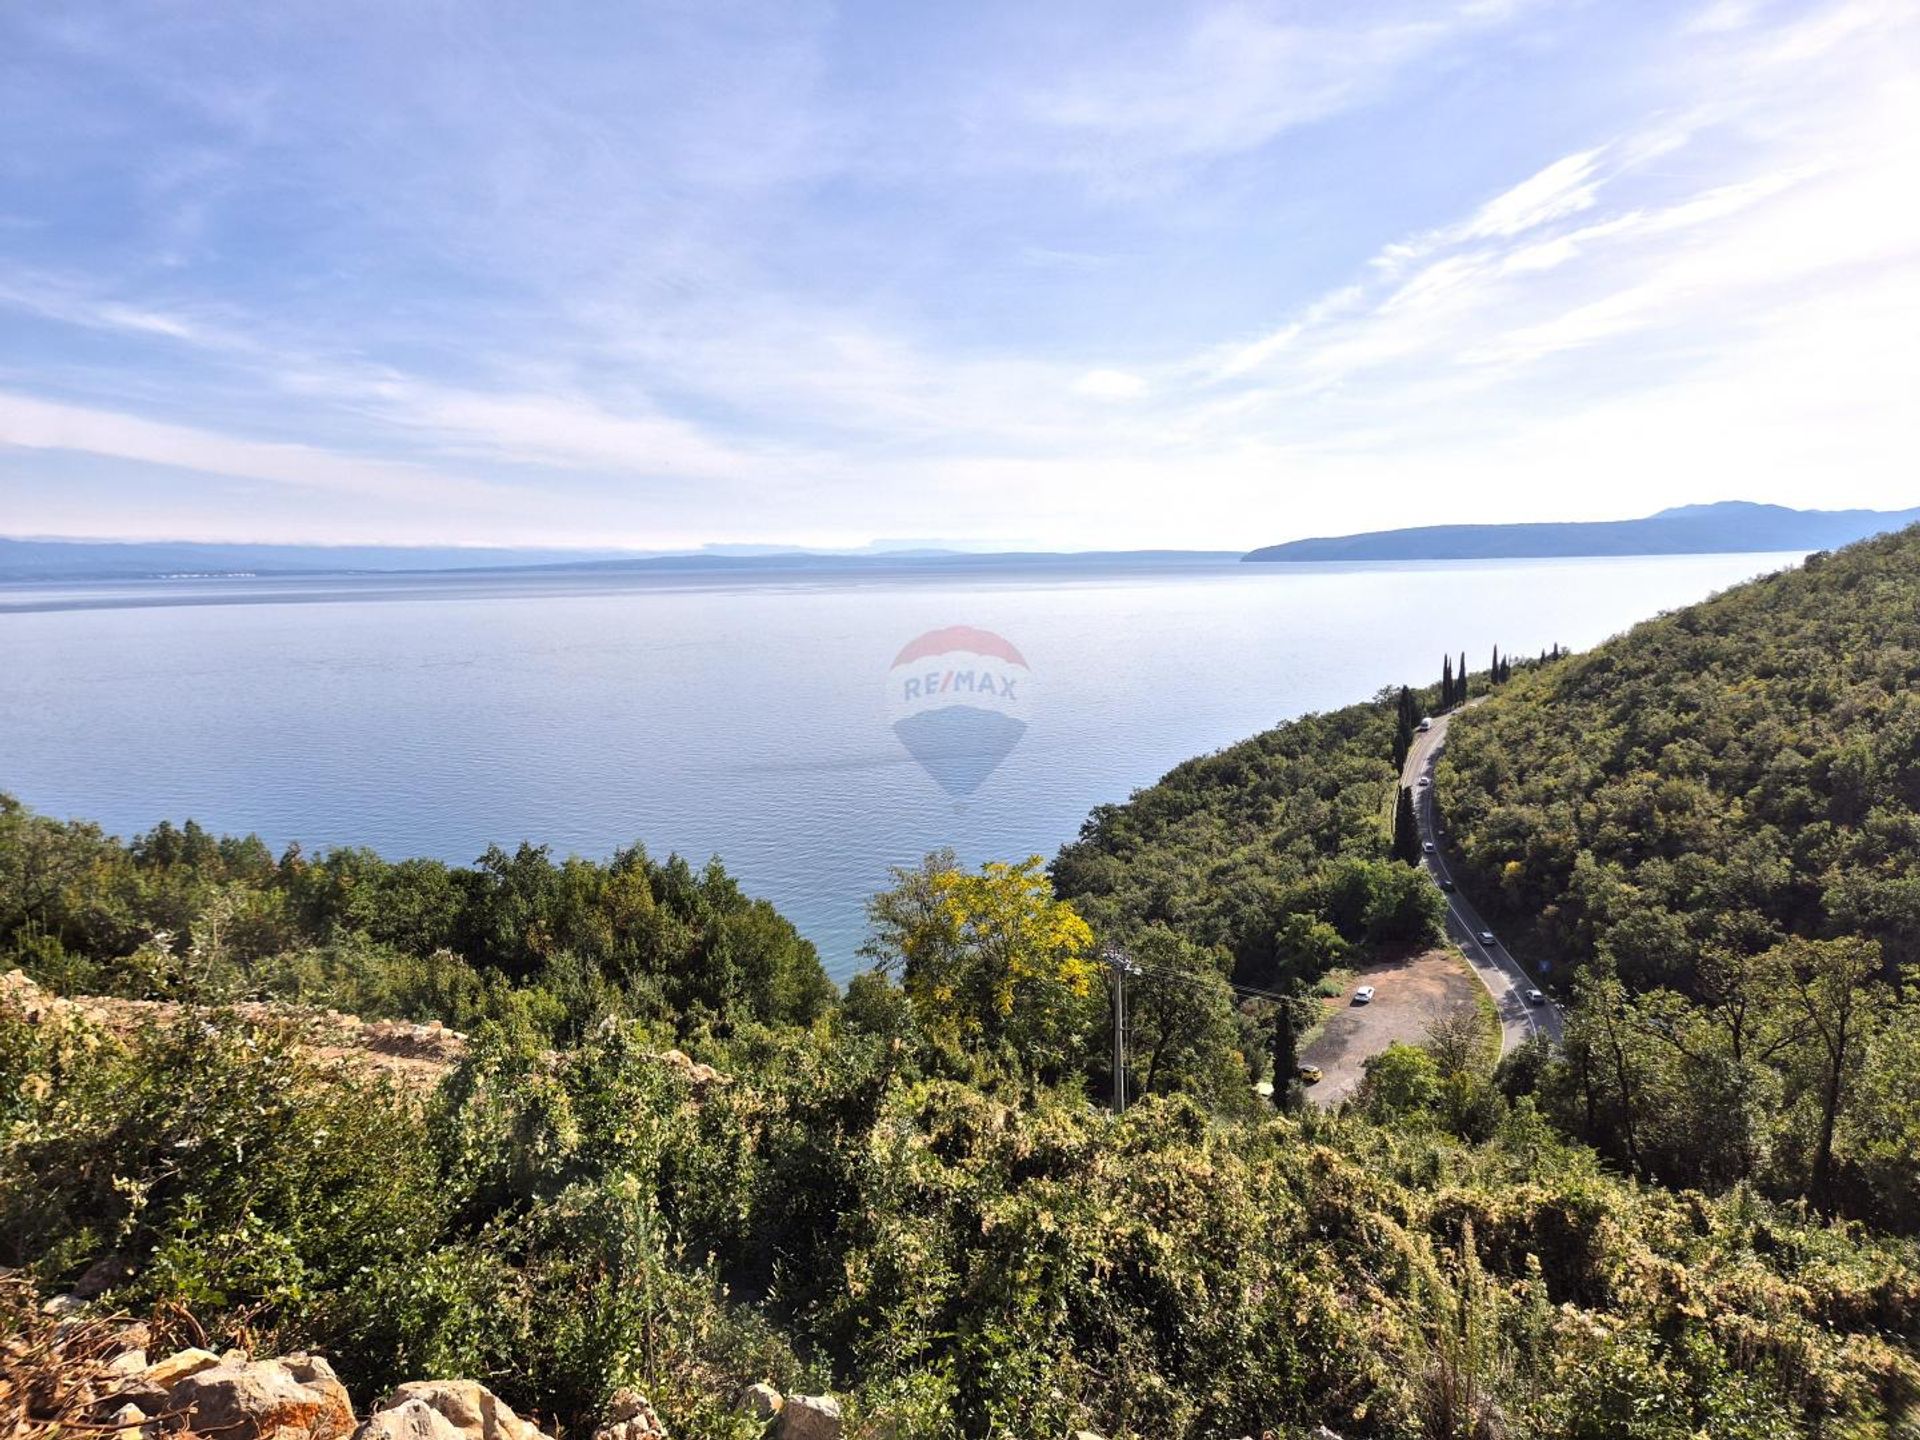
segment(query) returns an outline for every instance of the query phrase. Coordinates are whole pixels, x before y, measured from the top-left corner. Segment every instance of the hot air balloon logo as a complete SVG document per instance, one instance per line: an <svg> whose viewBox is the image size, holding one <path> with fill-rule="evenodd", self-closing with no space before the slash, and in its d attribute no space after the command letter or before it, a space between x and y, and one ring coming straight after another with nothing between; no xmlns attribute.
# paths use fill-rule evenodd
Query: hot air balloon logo
<svg viewBox="0 0 1920 1440"><path fill-rule="evenodd" d="M998 767L1026 733L1031 701L1031 672L1020 652L1006 639L991 632L967 626L954 626L928 632L909 642L895 658L887 678L888 706L895 734L933 780L957 800L971 795Z"/></svg>

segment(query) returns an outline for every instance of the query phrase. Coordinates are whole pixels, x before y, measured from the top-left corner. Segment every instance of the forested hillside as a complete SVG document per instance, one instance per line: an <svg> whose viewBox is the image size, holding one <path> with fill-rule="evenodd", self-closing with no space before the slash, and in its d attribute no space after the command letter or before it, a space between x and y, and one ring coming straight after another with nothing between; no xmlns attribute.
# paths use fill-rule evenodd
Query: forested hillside
<svg viewBox="0 0 1920 1440"><path fill-rule="evenodd" d="M1880 946L1888 974L1920 959L1920 527L1852 547L1645 624L1595 651L1519 676L1495 699L1454 722L1438 786L1475 894L1523 928L1538 955L1576 963L1606 954L1629 986L1692 985L1703 954L1762 950L1788 935L1865 938Z"/></svg>
<svg viewBox="0 0 1920 1440"><path fill-rule="evenodd" d="M1183 763L1125 803L1099 807L1051 865L1056 888L1112 939L1125 940L1159 927L1230 954L1245 975L1265 983L1315 975L1356 944L1422 941L1438 933L1437 897L1417 871L1390 861L1389 808L1398 783L1396 725L1404 709L1391 691L1372 701L1300 718L1219 752ZM1406 713L1421 713L1420 699L1410 694Z"/></svg>
<svg viewBox="0 0 1920 1440"><path fill-rule="evenodd" d="M1920 1064L1911 996L1920 930L1920 529L1832 553L1642 626L1603 647L1527 674L1455 722L1436 788L1460 851L1463 885L1500 920L1511 945L1572 999L1565 1059L1542 1070L1539 1094L1566 1131L1592 1141L1627 1170L1681 1184L1751 1183L1906 1229L1920 1223Z"/></svg>

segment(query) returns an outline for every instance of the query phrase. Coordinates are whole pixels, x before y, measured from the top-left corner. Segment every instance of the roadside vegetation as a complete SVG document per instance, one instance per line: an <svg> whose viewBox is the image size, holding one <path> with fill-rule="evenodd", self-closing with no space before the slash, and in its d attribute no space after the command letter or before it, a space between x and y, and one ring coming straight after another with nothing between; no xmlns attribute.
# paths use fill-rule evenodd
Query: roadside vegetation
<svg viewBox="0 0 1920 1440"><path fill-rule="evenodd" d="M110 1276L102 1304L161 1317L190 1313L215 1345L325 1350L356 1393L425 1374L470 1374L550 1424L589 1430L617 1386L639 1386L688 1440L756 1433L728 1404L747 1382L841 1393L859 1437L1099 1433L1169 1440L1332 1429L1351 1437L1896 1437L1920 1424L1920 1028L1901 992L1909 935L1887 917L1912 864L1912 749L1899 750L1911 701L1920 535L1869 544L1642 629L1589 655L1523 666L1455 726L1438 789L1475 865L1469 885L1513 927L1539 902L1525 954L1556 953L1569 1004L1563 1052L1528 1045L1495 1066L1476 1010L1373 1057L1356 1098L1335 1115L1262 1099L1330 970L1438 934L1438 896L1390 847L1405 700L1398 694L1297 722L1177 769L1125 805L1102 808L1057 859L967 867L935 854L871 902L870 969L838 993L793 927L723 873L628 852L605 864L494 850L473 867L288 852L168 826L125 843L0 802L0 962L50 990L179 1000L144 1029L112 1034L16 981L0 1001L0 1259L55 1293L89 1271ZM457 1064L429 1091L318 1063L286 1024L231 1005L263 999L443 1022L470 1033ZM1124 1118L1107 1110L1106 945L1132 956L1136 1090ZM1683 938L1650 970L1632 916L1657 907ZM1750 786L1733 760L1776 708L1775 753ZM1660 769L1688 732L1705 737L1690 789ZM1674 716L1663 744L1610 738L1643 710ZM1518 806L1559 839L1536 854ZM1740 819L1778 834L1744 853Z"/></svg>

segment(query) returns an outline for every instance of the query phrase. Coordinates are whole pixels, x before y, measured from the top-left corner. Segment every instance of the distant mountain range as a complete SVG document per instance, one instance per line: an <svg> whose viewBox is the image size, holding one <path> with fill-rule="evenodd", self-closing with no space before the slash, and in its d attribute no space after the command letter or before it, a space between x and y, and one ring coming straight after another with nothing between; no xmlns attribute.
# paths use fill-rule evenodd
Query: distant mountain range
<svg viewBox="0 0 1920 1440"><path fill-rule="evenodd" d="M854 553L747 546L715 546L696 552L642 552L440 547L326 546L14 539L0 537L0 582L93 581L280 576L371 575L530 572L579 573L812 572L955 568L1054 568L1117 564L1219 564L1239 559L1237 551L977 552L957 549L901 548L890 542Z"/></svg>
<svg viewBox="0 0 1920 1440"><path fill-rule="evenodd" d="M968 550L918 542L886 542L851 552L720 544L697 551L666 552L399 546L346 546L20 539L0 538L0 582L168 579L172 578L532 571L551 572L812 572L960 568L1056 568L1122 564L1183 565L1233 561L1316 562L1518 558L1806 551L1833 548L1920 521L1920 507L1903 511L1814 511L1742 502L1675 507L1641 519L1597 522L1444 525L1292 541L1249 552L1162 550L1057 552Z"/></svg>
<svg viewBox="0 0 1920 1440"><path fill-rule="evenodd" d="M139 579L200 575L361 573L574 563L616 557L624 552L608 549L589 551L494 548L242 544L189 542L123 542L0 538L0 580Z"/></svg>
<svg viewBox="0 0 1920 1440"><path fill-rule="evenodd" d="M1780 506L1731 501L1671 508L1643 518L1624 521L1441 525L1292 541L1256 549L1243 558L1251 562L1307 562L1519 558L1799 551L1828 549L1920 522L1920 508L1898 511L1845 510L1838 511L1798 510Z"/></svg>

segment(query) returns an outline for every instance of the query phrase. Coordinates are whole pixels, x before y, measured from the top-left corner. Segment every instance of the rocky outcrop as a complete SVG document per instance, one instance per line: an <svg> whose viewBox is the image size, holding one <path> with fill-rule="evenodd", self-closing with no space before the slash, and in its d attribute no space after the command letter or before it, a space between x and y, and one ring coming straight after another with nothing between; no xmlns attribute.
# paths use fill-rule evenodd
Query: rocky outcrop
<svg viewBox="0 0 1920 1440"><path fill-rule="evenodd" d="M763 1423L772 1421L783 1410L785 1402L780 1392L767 1382L760 1382L746 1388L737 1399L734 1407L736 1412Z"/></svg>
<svg viewBox="0 0 1920 1440"><path fill-rule="evenodd" d="M271 1360L222 1362L186 1375L171 1386L158 1416L163 1430L218 1437L222 1440L348 1440L356 1427L348 1393L325 1360L300 1353Z"/></svg>
<svg viewBox="0 0 1920 1440"><path fill-rule="evenodd" d="M467 1054L467 1037L435 1021L422 1024L396 1020L362 1021L359 1017L329 1009L315 1009L265 1002L241 1002L230 1009L245 1022L288 1030L305 1054L318 1064L390 1077L407 1086L430 1087ZM131 1039L150 1025L170 1023L183 1012L180 1003L99 996L61 997L43 989L18 969L0 976L0 1007L33 1024L64 1027L77 1024Z"/></svg>
<svg viewBox="0 0 1920 1440"><path fill-rule="evenodd" d="M411 1399L390 1409L374 1412L355 1434L354 1440L461 1440L461 1433L447 1419L423 1400Z"/></svg>
<svg viewBox="0 0 1920 1440"><path fill-rule="evenodd" d="M678 1049L670 1049L657 1056L660 1061L690 1081L696 1093L702 1093L710 1087L732 1084L731 1077L702 1062L696 1061Z"/></svg>
<svg viewBox="0 0 1920 1440"><path fill-rule="evenodd" d="M419 1405L436 1413L460 1440L549 1440L536 1426L522 1418L484 1386L469 1380L431 1380L404 1383L382 1401L360 1433L359 1440L374 1440L369 1429L382 1414Z"/></svg>
<svg viewBox="0 0 1920 1440"><path fill-rule="evenodd" d="M838 1401L829 1395L812 1396L795 1395L788 1398L780 1416L779 1440L839 1440L843 1429L842 1411Z"/></svg>
<svg viewBox="0 0 1920 1440"><path fill-rule="evenodd" d="M351 1396L325 1359L302 1352L258 1360L241 1351L186 1347L150 1361L154 1333L148 1325L118 1316L95 1316L85 1301L49 1310L28 1278L0 1269L0 1436L45 1440L81 1435L98 1440L503 1440L552 1440L549 1435L475 1380L442 1379L408 1382L391 1391L357 1426ZM646 1396L624 1387L613 1394L594 1440L667 1440L667 1430ZM796 1397L808 1406L797 1440L839 1440L839 1408L829 1397ZM742 1394L743 1411L765 1420L781 1414L781 1397L771 1386L758 1384Z"/></svg>
<svg viewBox="0 0 1920 1440"><path fill-rule="evenodd" d="M615 1392L608 1406L606 1422L594 1431L594 1440L664 1440L665 1428L649 1402L636 1391L623 1387Z"/></svg>
<svg viewBox="0 0 1920 1440"><path fill-rule="evenodd" d="M177 1352L149 1366L135 1376L141 1389L163 1393L169 1392L180 1382L200 1372L218 1367L221 1363L221 1357L205 1349L191 1348Z"/></svg>
<svg viewBox="0 0 1920 1440"><path fill-rule="evenodd" d="M364 1020L350 1013L267 1002L243 1002L230 1007L232 1014L249 1023L275 1028L290 1034L306 1057L325 1068L388 1077L409 1088L429 1089L468 1054L469 1037L436 1021ZM170 1001L133 1000L101 996L60 996L48 991L17 969L0 975L0 1008L35 1025L78 1026L131 1039L152 1025L171 1023L183 1013L183 1005ZM696 1097L704 1096L711 1087L731 1085L731 1077L675 1048L654 1058L689 1081Z"/></svg>

